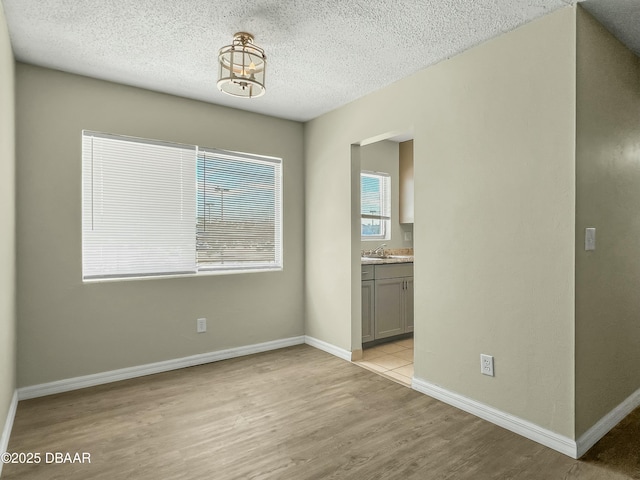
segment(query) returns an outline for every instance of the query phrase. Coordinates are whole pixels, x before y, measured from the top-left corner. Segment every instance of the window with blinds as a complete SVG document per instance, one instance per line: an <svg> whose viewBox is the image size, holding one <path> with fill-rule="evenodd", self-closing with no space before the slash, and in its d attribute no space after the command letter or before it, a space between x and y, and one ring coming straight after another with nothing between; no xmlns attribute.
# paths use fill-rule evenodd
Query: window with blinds
<svg viewBox="0 0 640 480"><path fill-rule="evenodd" d="M261 268L261 269L280 268L282 264L281 225L282 210L281 187L281 159L252 156L215 150L201 149L198 154L197 171L197 262L201 270Z"/></svg>
<svg viewBox="0 0 640 480"><path fill-rule="evenodd" d="M83 170L82 233L83 279L88 280L185 274L230 270L246 270L282 269L281 184L281 160L223 151L200 149L196 146L170 143L87 131L83 131L82 156Z"/></svg>
<svg viewBox="0 0 640 480"><path fill-rule="evenodd" d="M390 192L390 177L388 173L374 172L367 172L363 171L361 174L361 234L362 240L390 240L391 197Z"/></svg>

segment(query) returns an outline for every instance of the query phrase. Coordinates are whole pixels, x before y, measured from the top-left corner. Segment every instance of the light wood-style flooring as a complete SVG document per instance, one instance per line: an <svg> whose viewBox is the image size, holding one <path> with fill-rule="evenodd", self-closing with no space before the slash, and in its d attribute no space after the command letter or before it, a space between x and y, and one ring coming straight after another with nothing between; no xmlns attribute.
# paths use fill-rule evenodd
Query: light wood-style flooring
<svg viewBox="0 0 640 480"><path fill-rule="evenodd" d="M4 465L2 479L56 480L119 479L147 480L194 479L310 480L315 479L383 480L440 479L568 479L591 480L640 478L640 414L636 411L601 441L583 460L577 461L336 357L303 344L295 347L19 402L9 447L9 452L90 452L92 464L38 465Z"/></svg>

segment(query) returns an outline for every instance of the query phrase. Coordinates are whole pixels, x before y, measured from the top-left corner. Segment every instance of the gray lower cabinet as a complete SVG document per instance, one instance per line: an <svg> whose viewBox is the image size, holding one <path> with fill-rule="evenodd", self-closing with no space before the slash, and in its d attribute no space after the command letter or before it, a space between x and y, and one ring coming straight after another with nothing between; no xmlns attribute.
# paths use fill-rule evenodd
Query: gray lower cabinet
<svg viewBox="0 0 640 480"><path fill-rule="evenodd" d="M379 339L401 334L405 332L404 319L404 287L405 283L404 279L383 279L379 280L375 280L375 338Z"/></svg>
<svg viewBox="0 0 640 480"><path fill-rule="evenodd" d="M413 331L413 264L388 264L386 265L363 266L362 275L362 342L365 343L372 340L385 338Z"/></svg>
<svg viewBox="0 0 640 480"><path fill-rule="evenodd" d="M362 342L365 343L375 339L374 334L374 280L366 280L362 282Z"/></svg>

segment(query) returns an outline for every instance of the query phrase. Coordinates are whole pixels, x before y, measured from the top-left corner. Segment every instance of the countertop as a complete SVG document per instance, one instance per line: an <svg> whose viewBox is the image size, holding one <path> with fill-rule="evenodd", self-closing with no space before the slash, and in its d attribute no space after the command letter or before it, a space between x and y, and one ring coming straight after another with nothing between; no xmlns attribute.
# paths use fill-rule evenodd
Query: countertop
<svg viewBox="0 0 640 480"><path fill-rule="evenodd" d="M361 257L361 265L376 265L389 264L410 263L414 262L414 255L392 255L384 258L368 257Z"/></svg>

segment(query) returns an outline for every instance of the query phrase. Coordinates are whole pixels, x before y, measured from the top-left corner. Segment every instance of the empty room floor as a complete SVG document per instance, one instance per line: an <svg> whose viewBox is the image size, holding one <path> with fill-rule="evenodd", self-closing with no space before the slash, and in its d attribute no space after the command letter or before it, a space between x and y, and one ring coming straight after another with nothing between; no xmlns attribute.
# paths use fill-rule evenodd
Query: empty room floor
<svg viewBox="0 0 640 480"><path fill-rule="evenodd" d="M205 478L226 479L321 480L530 479L613 480L638 478L640 412L636 411L599 442L583 460L575 460L346 361L306 345L302 345L20 402L9 444L9 452L89 452L91 464L4 464L2 480L158 479L189 480Z"/></svg>
<svg viewBox="0 0 640 480"><path fill-rule="evenodd" d="M375 346L364 350L362 359L353 363L372 371L387 377L404 385L411 386L411 383L414 371L414 341L412 337Z"/></svg>

